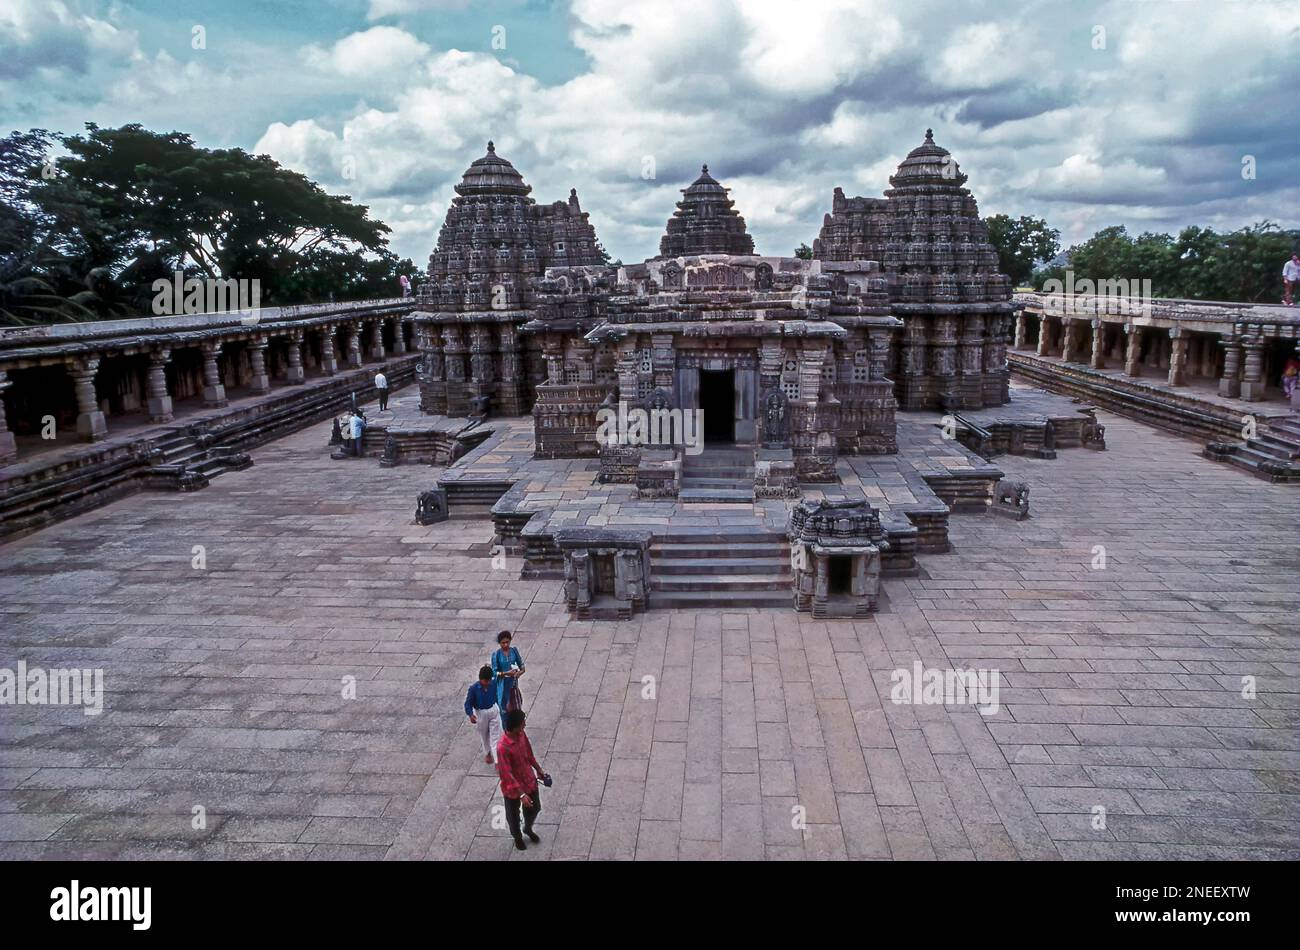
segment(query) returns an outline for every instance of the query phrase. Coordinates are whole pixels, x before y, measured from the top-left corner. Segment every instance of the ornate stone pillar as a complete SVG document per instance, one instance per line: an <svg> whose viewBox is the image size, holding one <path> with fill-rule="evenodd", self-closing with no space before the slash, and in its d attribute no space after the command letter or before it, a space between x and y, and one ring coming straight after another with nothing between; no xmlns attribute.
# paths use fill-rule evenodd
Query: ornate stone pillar
<svg viewBox="0 0 1300 950"><path fill-rule="evenodd" d="M1063 318L1062 347L1061 358L1063 362L1072 362L1076 361L1078 339L1077 335L1078 321L1072 318Z"/></svg>
<svg viewBox="0 0 1300 950"><path fill-rule="evenodd" d="M1188 349L1188 337L1186 331L1178 327L1173 327L1168 331L1171 342L1171 350L1167 380L1168 386L1186 386L1186 364Z"/></svg>
<svg viewBox="0 0 1300 950"><path fill-rule="evenodd" d="M393 351L395 355L402 355L406 354L407 350L405 339L403 318L398 318L393 321L394 333L394 344Z"/></svg>
<svg viewBox="0 0 1300 950"><path fill-rule="evenodd" d="M334 327L330 326L321 328L320 344L321 350L321 369L326 376L334 376L338 370L338 353L335 341Z"/></svg>
<svg viewBox="0 0 1300 950"><path fill-rule="evenodd" d="M1142 329L1131 323L1126 323L1123 330L1127 336L1127 341L1125 357L1125 374L1131 377L1142 377L1142 367L1140 359Z"/></svg>
<svg viewBox="0 0 1300 950"><path fill-rule="evenodd" d="M150 363L146 379L146 395L147 409L151 423L164 423L173 420L173 405L167 387L165 368L171 357L170 349L161 347L151 351L149 355Z"/></svg>
<svg viewBox="0 0 1300 950"><path fill-rule="evenodd" d="M1262 333L1258 331L1243 341L1245 352L1244 370L1240 387L1241 398L1249 402L1261 401L1264 397L1265 385L1262 376L1263 354L1265 344Z"/></svg>
<svg viewBox="0 0 1300 950"><path fill-rule="evenodd" d="M299 384L304 382L305 376L302 349L304 335L301 329L291 331L288 335L288 367L286 373L287 383L292 384Z"/></svg>
<svg viewBox="0 0 1300 950"><path fill-rule="evenodd" d="M76 425L79 436L85 441L93 442L104 439L108 433L105 417L99 406L94 382L100 363L100 356L76 358L69 367L74 383L78 414Z"/></svg>
<svg viewBox="0 0 1300 950"><path fill-rule="evenodd" d="M342 324L341 328L347 339L347 364L349 368L359 368L364 364L361 349L361 322L356 322L349 324Z"/></svg>
<svg viewBox="0 0 1300 950"><path fill-rule="evenodd" d="M1015 332L1013 348L1019 350L1024 348L1026 344L1027 334L1027 322L1024 310L1017 311L1015 326Z"/></svg>
<svg viewBox="0 0 1300 950"><path fill-rule="evenodd" d="M1105 350L1104 346L1105 336L1105 324L1101 318L1095 318L1091 321L1092 335L1090 364L1091 368L1100 370L1105 368Z"/></svg>
<svg viewBox="0 0 1300 950"><path fill-rule="evenodd" d="M270 381L266 366L266 355L269 342L265 336L258 336L249 340L247 344L252 375L251 382L251 391L259 394L269 392L271 388Z"/></svg>
<svg viewBox="0 0 1300 950"><path fill-rule="evenodd" d="M16 442L13 433L8 429L4 403L4 391L12 385L5 370L0 370L0 465L12 462L17 458Z"/></svg>
<svg viewBox="0 0 1300 950"><path fill-rule="evenodd" d="M205 386L203 392L203 402L205 407L216 408L224 407L228 405L225 389L220 377L218 361L221 351L221 344L217 341L209 341L201 344L201 349L203 357L203 371Z"/></svg>
<svg viewBox="0 0 1300 950"><path fill-rule="evenodd" d="M1044 357L1049 354L1049 341L1051 334L1051 330L1050 319L1045 312L1040 316L1039 333L1036 350L1037 356Z"/></svg>
<svg viewBox="0 0 1300 950"><path fill-rule="evenodd" d="M1219 394L1226 397L1235 398L1239 397L1241 393L1241 385L1239 376L1241 369L1243 352L1242 338L1234 332L1220 338L1220 345L1224 346L1225 356L1223 374L1219 381Z"/></svg>
<svg viewBox="0 0 1300 950"><path fill-rule="evenodd" d="M384 319L372 323L373 329L373 338L370 356L377 361L382 361L386 359L386 351L383 336Z"/></svg>

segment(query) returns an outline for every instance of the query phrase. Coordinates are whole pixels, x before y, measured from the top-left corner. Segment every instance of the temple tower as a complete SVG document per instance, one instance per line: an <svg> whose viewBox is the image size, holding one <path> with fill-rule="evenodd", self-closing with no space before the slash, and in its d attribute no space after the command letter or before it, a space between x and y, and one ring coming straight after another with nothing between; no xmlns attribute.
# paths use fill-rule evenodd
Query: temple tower
<svg viewBox="0 0 1300 950"><path fill-rule="evenodd" d="M425 356L421 378L422 410L432 414L462 415L486 410L512 415L527 413L535 386L543 380L540 354L527 352L517 328L531 316L534 284L550 266L600 265L602 259L595 233L573 189L567 200L539 206L530 195L532 189L509 161L497 154L493 142L488 141L486 154L471 163L457 186L429 263L429 282L419 288L418 299L424 312L419 317Z"/></svg>
<svg viewBox="0 0 1300 950"><path fill-rule="evenodd" d="M753 239L747 234L744 218L734 210L734 201L728 197L729 190L708 174L708 165L703 165L701 175L683 192L683 199L676 204L676 209L666 225L666 232L660 243L659 258L711 254L752 255L754 251Z"/></svg>

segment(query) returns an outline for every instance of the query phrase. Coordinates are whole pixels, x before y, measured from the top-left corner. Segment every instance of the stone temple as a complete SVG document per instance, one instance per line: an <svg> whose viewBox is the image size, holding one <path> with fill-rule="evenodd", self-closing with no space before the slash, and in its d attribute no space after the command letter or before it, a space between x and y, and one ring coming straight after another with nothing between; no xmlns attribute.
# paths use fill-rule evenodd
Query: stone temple
<svg viewBox="0 0 1300 950"><path fill-rule="evenodd" d="M520 173L489 144L458 184L413 315L422 354L421 410L432 416L508 417L532 413L534 459L598 459L598 483L635 485L636 497L703 504L798 498L803 486L838 486L842 458L898 453L897 409L981 410L1008 402L1006 346L1016 309L961 169L928 133L902 162L882 198L847 198L837 188L811 259L759 253L729 192L704 166L669 216L657 256L636 264L608 266L574 190L566 201L538 205ZM632 438L615 443L600 437L602 414L638 412L699 414L704 452ZM529 560L538 577L559 571L560 550L572 576L574 540L547 534L542 555ZM869 608L863 559L844 549L844 566L826 565L825 572L853 570L857 609ZM509 537L508 497L491 509ZM626 583L607 579L627 607ZM655 572L631 567L622 571L643 581ZM454 472L445 490L464 488ZM860 531L859 553L873 543ZM913 516L899 531L916 533Z"/></svg>
<svg viewBox="0 0 1300 950"><path fill-rule="evenodd" d="M928 132L925 141L904 159L883 199L847 198L837 188L811 260L758 254L727 189L703 169L668 220L657 258L620 268L602 265L594 231L572 191L568 201L538 206L519 173L492 148L466 170L430 261L430 282L420 288L423 409L430 414L463 415L476 399L492 414L534 413L538 456L573 457L598 455L596 413L612 393L623 403L703 410L709 442L790 447L800 480L823 478L839 453L893 452L895 408L980 408L1008 401L1005 347L1013 316L1009 280L1001 273L964 175ZM780 431L769 431L768 418L781 418Z"/></svg>

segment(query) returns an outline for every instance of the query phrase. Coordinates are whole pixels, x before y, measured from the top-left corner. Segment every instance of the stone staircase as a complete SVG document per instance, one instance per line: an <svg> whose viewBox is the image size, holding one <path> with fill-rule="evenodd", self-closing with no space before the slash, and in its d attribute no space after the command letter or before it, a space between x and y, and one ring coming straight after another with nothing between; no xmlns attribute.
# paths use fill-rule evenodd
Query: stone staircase
<svg viewBox="0 0 1300 950"><path fill-rule="evenodd" d="M752 526L725 526L716 528L674 529L653 538L650 546L651 578L650 606L654 608L789 608L792 602L792 579L788 539L782 532L756 524Z"/></svg>
<svg viewBox="0 0 1300 950"><path fill-rule="evenodd" d="M753 504L754 498L753 488L754 476L754 449L715 445L705 447L703 452L696 455L683 454L681 481L678 497L680 502Z"/></svg>
<svg viewBox="0 0 1300 950"><path fill-rule="evenodd" d="M1203 453L1206 457L1233 465L1259 478L1279 483L1300 483L1300 415L1269 419L1266 431L1259 431L1255 437L1238 443L1216 442L1208 444Z"/></svg>
<svg viewBox="0 0 1300 950"><path fill-rule="evenodd" d="M252 463L246 453L235 453L223 447L205 447L195 435L184 430L177 430L168 436L154 442L155 448L160 454L154 464L154 468L173 468L188 473L194 473L202 477L204 486L212 478L224 473L249 467Z"/></svg>

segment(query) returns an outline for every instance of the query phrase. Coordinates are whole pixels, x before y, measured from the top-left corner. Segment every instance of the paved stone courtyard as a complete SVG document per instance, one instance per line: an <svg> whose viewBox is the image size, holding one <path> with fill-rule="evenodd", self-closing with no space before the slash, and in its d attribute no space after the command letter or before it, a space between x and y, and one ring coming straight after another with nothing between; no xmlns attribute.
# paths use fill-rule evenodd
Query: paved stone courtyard
<svg viewBox="0 0 1300 950"><path fill-rule="evenodd" d="M1200 458L1196 444L1102 413L1109 452L1067 451L1054 461L1002 456L997 465L1032 486L1030 521L954 514L950 555L921 555L922 577L886 580L882 611L870 620L818 622L790 611L653 611L625 623L569 621L558 582L519 582L516 564L493 570L488 521L413 525L414 497L437 477L429 467L328 460L328 422L253 451L254 468L221 476L197 495L141 494L0 547L0 666L103 667L106 693L103 715L50 706L0 706L0 856L138 858L823 858L1300 858L1300 732L1297 723L1300 492ZM491 819L496 781L459 706L498 629L513 628L529 670L522 680L534 746L557 784L543 796L542 844L520 854ZM921 659L927 668L980 667L1001 672L1000 711L987 718L970 707L891 704L890 673ZM1094 545L1105 545L1106 568L1093 569ZM642 699L644 676L655 677L656 698ZM193 568L194 545L204 546L206 569ZM1255 698L1242 698L1244 676L1255 677Z"/></svg>

